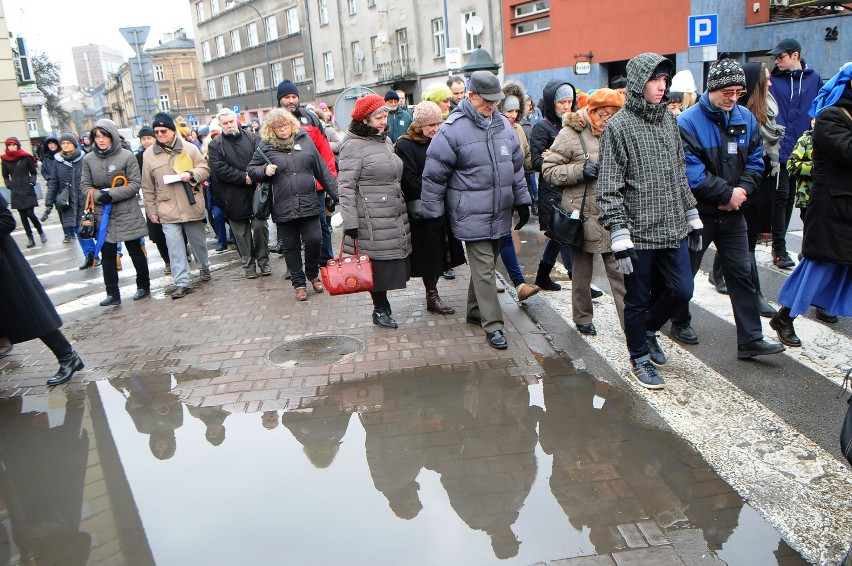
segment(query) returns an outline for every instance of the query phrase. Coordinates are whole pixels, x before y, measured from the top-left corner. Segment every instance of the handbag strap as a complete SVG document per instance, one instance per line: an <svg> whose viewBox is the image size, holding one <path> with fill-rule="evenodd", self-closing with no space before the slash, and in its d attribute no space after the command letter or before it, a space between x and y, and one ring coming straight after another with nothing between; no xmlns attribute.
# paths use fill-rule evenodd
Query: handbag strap
<svg viewBox="0 0 852 566"><path fill-rule="evenodd" d="M589 161L589 155L586 144L581 131L578 136L580 142L583 149L584 155L584 159L586 162ZM587 194L587 187L584 187L584 191L583 198L581 204L580 211L580 219L583 220L584 218L584 211Z"/></svg>
<svg viewBox="0 0 852 566"><path fill-rule="evenodd" d="M85 209L88 211L94 211L94 198L93 196L94 190L93 186L87 193L85 205Z"/></svg>
<svg viewBox="0 0 852 566"><path fill-rule="evenodd" d="M354 249L354 257L356 258L356 262L360 262L360 256L358 246L358 239L353 237ZM338 259L342 258L344 254L344 246L346 238L345 233L341 239L341 245L339 254Z"/></svg>

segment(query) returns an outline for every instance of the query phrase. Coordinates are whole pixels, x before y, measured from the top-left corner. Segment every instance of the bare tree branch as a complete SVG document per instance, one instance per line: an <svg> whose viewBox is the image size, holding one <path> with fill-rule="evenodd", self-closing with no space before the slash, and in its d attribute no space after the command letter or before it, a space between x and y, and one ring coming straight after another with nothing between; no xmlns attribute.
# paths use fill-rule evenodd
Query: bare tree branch
<svg viewBox="0 0 852 566"><path fill-rule="evenodd" d="M70 116L67 110L61 106L60 99L61 90L60 65L49 58L46 53L40 53L31 59L32 70L35 78L37 88L45 95L46 101L45 105L51 119L62 129L67 129L70 124Z"/></svg>

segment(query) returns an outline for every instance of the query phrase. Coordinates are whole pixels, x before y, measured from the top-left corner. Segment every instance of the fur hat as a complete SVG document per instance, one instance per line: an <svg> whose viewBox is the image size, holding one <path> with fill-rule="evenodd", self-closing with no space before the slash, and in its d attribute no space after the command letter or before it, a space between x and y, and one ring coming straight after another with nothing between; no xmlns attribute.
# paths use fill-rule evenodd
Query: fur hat
<svg viewBox="0 0 852 566"><path fill-rule="evenodd" d="M381 108L385 107L385 100L380 96L376 94L370 94L357 100L351 114L351 119L358 121L362 121Z"/></svg>
<svg viewBox="0 0 852 566"><path fill-rule="evenodd" d="M526 97L525 90L519 81L509 80L503 83L502 90L505 96L504 100L498 103L498 110L502 113L513 110L518 110L523 115L522 106Z"/></svg>
<svg viewBox="0 0 852 566"><path fill-rule="evenodd" d="M707 91L714 91L733 86L741 86L744 90L746 86L745 74L739 63L732 59L726 58L720 60L714 61L710 66L707 79Z"/></svg>
<svg viewBox="0 0 852 566"><path fill-rule="evenodd" d="M442 123L442 113L440 107L432 101L422 101L414 107L413 114L413 124L418 127L422 128L424 126Z"/></svg>
<svg viewBox="0 0 852 566"><path fill-rule="evenodd" d="M174 121L170 115L164 112L160 112L155 115L151 125L152 129L158 127L163 127L169 129L173 131L177 131L177 127Z"/></svg>
<svg viewBox="0 0 852 566"><path fill-rule="evenodd" d="M601 108L611 108L615 111L624 106L624 96L619 92L613 89L607 88L601 88L596 90L588 96L587 107L589 111Z"/></svg>

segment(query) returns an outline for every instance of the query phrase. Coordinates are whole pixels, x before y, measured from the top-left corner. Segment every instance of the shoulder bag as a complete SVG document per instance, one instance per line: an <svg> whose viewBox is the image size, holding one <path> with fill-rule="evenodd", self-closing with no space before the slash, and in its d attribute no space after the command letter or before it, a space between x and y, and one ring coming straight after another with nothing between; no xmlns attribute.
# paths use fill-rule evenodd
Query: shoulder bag
<svg viewBox="0 0 852 566"><path fill-rule="evenodd" d="M97 224L94 212L95 205L93 196L94 188L90 188L86 195L85 207L81 223L79 234L79 238L85 240L90 240L95 239L97 232Z"/></svg>
<svg viewBox="0 0 852 566"><path fill-rule="evenodd" d="M57 194L55 198L55 206L60 210L67 210L70 206L70 191L69 189L70 183L66 183L66 184Z"/></svg>
<svg viewBox="0 0 852 566"><path fill-rule="evenodd" d="M272 185L271 181L265 180L258 184L253 195L252 206L253 216L260 220L265 220L270 216L272 201ZM259 147L254 150L260 154L267 164L273 164Z"/></svg>
<svg viewBox="0 0 852 566"><path fill-rule="evenodd" d="M851 394L846 404L848 405L845 417L841 427L840 438L840 448L843 455L851 465L852 463L852 396ZM846 372L843 383L841 395L846 391L847 384L852 382L852 368Z"/></svg>
<svg viewBox="0 0 852 566"><path fill-rule="evenodd" d="M343 252L346 235L341 240L341 247L339 257L328 260L326 267L320 267L321 276L323 284L328 291L330 295L339 295L370 291L373 289L373 272L369 257L359 253L358 240L354 238L354 255L344 257Z"/></svg>
<svg viewBox="0 0 852 566"><path fill-rule="evenodd" d="M584 193L579 212L577 218L573 217L558 204L554 205L548 228L545 232L546 236L573 251L581 249L584 243L584 237L583 224L585 220L583 212L585 208L587 190L584 189ZM585 161L589 161L589 154L581 131L579 135L579 140L583 148Z"/></svg>

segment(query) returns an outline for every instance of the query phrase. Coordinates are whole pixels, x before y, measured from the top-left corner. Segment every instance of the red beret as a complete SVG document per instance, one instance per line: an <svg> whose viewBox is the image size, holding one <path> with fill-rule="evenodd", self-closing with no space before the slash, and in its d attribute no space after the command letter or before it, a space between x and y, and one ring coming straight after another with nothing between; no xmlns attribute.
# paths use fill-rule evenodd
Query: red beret
<svg viewBox="0 0 852 566"><path fill-rule="evenodd" d="M357 100L353 110L351 113L351 119L359 121L363 121L373 113L379 109L385 106L385 100L380 96L376 94L370 94Z"/></svg>

